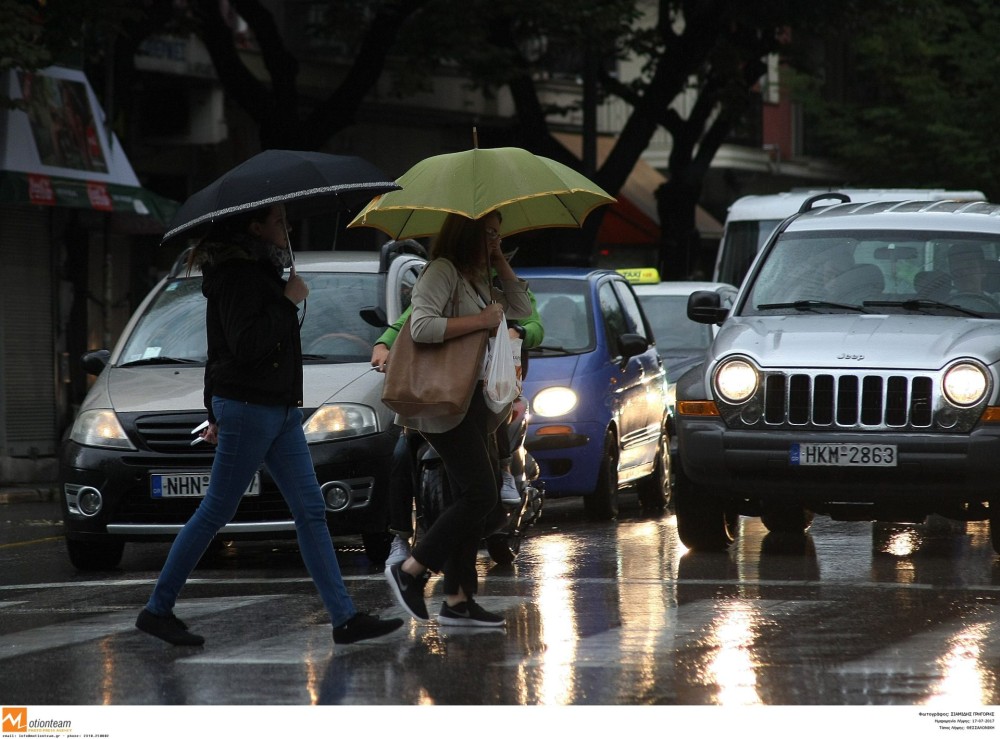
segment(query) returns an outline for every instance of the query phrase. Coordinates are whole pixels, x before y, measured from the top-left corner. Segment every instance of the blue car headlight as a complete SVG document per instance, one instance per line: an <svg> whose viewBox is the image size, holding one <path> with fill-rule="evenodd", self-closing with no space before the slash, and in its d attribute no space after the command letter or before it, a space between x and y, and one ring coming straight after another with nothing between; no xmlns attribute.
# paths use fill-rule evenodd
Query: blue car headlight
<svg viewBox="0 0 1000 739"><path fill-rule="evenodd" d="M374 409L365 405L346 403L331 403L320 406L304 423L303 428L308 444L376 433L378 429L378 423Z"/></svg>
<svg viewBox="0 0 1000 739"><path fill-rule="evenodd" d="M564 415L572 411L577 406L578 397L575 391L567 387L556 386L546 388L537 393L531 403L531 408L534 415L548 418L552 418Z"/></svg>
<svg viewBox="0 0 1000 739"><path fill-rule="evenodd" d="M81 412L75 420L69 438L82 445L106 448L130 450L136 449L127 436L114 411L110 409L92 409Z"/></svg>

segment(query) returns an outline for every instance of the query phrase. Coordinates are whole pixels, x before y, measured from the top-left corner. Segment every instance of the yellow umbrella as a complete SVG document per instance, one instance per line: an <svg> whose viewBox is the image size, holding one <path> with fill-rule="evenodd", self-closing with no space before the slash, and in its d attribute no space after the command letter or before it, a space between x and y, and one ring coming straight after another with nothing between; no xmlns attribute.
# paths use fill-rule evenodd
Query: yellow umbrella
<svg viewBox="0 0 1000 739"><path fill-rule="evenodd" d="M349 227L367 226L377 228L395 239L417 238L437 234L448 213L457 213L475 220L496 209L502 216L501 237L533 229L556 227L580 228L588 214L599 206L612 203L616 200L586 177L565 165L519 148L506 148L478 149L435 156L422 160L395 181L403 188L377 196L349 223Z"/></svg>

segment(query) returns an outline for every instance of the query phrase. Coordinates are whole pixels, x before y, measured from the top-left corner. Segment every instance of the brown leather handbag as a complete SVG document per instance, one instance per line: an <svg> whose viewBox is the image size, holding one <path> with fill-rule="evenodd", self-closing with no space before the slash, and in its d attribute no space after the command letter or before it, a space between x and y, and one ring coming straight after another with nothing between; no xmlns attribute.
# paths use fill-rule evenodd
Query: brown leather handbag
<svg viewBox="0 0 1000 739"><path fill-rule="evenodd" d="M411 336L409 317L402 327L390 350L390 359L386 367L382 398L384 404L404 417L419 418L431 418L466 413L477 385L481 378L483 358L487 347L489 329L483 329L437 343L415 342ZM457 316L459 282L452 299L453 315Z"/></svg>

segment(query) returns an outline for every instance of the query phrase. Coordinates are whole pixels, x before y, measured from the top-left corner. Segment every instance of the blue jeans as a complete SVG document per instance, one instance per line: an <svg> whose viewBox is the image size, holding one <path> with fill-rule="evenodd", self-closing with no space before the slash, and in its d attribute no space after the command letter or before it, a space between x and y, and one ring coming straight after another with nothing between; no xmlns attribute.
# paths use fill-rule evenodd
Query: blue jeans
<svg viewBox="0 0 1000 739"><path fill-rule="evenodd" d="M158 616L171 613L179 592L219 530L232 520L242 497L262 463L276 483L291 511L295 523L300 553L334 625L340 626L357 612L346 589L326 522L325 506L302 428L302 412L296 407L267 406L213 397L213 409L218 425L218 443L207 493L195 512L176 537L146 608Z"/></svg>

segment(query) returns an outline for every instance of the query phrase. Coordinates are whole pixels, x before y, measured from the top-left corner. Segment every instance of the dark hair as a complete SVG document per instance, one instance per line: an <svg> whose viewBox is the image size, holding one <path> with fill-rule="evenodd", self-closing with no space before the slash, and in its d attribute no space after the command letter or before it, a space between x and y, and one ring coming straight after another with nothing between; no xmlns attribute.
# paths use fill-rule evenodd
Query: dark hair
<svg viewBox="0 0 1000 739"><path fill-rule="evenodd" d="M474 220L458 214L451 213L446 217L430 251L430 258L447 258L461 272L475 265L478 261L477 249L485 248L483 237L485 233L487 216L494 215L500 218L499 212L493 211Z"/></svg>
<svg viewBox="0 0 1000 739"><path fill-rule="evenodd" d="M212 221L208 230L198 243L189 253L186 263L187 270L189 275L195 266L201 266L208 257L213 245L220 244L229 245L241 242L249 233L252 223L264 223L275 205L270 205L259 208L239 212L223 218Z"/></svg>

